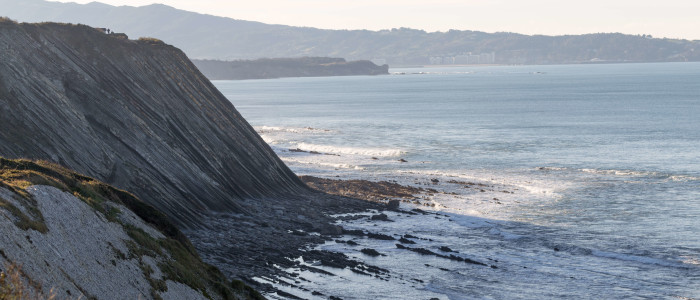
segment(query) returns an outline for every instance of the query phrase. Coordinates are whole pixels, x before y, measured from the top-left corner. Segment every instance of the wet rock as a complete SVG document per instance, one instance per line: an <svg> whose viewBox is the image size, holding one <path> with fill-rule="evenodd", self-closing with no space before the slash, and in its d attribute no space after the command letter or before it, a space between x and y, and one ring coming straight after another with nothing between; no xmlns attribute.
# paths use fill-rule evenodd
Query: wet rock
<svg viewBox="0 0 700 300"><path fill-rule="evenodd" d="M487 266L486 264L473 260L466 258L460 257L452 254L448 256L439 254L424 248L413 248L404 246L400 244L396 244L397 249L402 249L410 251L424 255L430 255L446 259L473 264Z"/></svg>
<svg viewBox="0 0 700 300"><path fill-rule="evenodd" d="M439 180L436 178L432 178L431 181L434 185L435 184L439 183Z"/></svg>
<svg viewBox="0 0 700 300"><path fill-rule="evenodd" d="M343 234L347 235L358 236L365 236L366 234L364 231L360 230L351 230L343 229Z"/></svg>
<svg viewBox="0 0 700 300"><path fill-rule="evenodd" d="M402 158L397 161L404 163L408 161L406 160Z"/></svg>
<svg viewBox="0 0 700 300"><path fill-rule="evenodd" d="M358 243L352 240L348 240L347 243L349 245L355 246L359 245Z"/></svg>
<svg viewBox="0 0 700 300"><path fill-rule="evenodd" d="M370 256L375 257L382 255L377 251L373 249L369 248L365 248L360 251L361 252L366 255Z"/></svg>
<svg viewBox="0 0 700 300"><path fill-rule="evenodd" d="M394 240L396 239L388 235L376 233L370 233L372 232L368 233L367 232L367 237L370 238L380 240Z"/></svg>
<svg viewBox="0 0 700 300"><path fill-rule="evenodd" d="M343 234L343 229L341 226L330 224L323 224L318 228L318 232L323 235L330 235L334 236Z"/></svg>
<svg viewBox="0 0 700 300"><path fill-rule="evenodd" d="M413 241L403 237L402 236L399 240L400 243L407 244L415 244L417 243Z"/></svg>
<svg viewBox="0 0 700 300"><path fill-rule="evenodd" d="M446 246L442 246L438 249L444 252L455 252L455 253L458 251L455 251L450 248Z"/></svg>
<svg viewBox="0 0 700 300"><path fill-rule="evenodd" d="M388 217L387 215L382 213L383 214L380 214L374 215L369 218L372 220L387 221L391 221Z"/></svg>
<svg viewBox="0 0 700 300"><path fill-rule="evenodd" d="M398 210L400 206L400 201L398 200L390 200L387 204L387 209L390 210Z"/></svg>

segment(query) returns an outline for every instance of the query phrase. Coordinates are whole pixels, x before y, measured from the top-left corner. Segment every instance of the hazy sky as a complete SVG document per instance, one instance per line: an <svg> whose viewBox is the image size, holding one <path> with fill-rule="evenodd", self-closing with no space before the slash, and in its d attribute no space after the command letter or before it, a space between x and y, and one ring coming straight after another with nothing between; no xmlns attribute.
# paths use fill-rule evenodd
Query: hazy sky
<svg viewBox="0 0 700 300"><path fill-rule="evenodd" d="M651 34L656 37L700 39L700 0L494 0L353 0L349 1L329 0L258 0L252 1L216 0L98 0L105 4L139 6L155 3L160 3L186 10L215 15L267 23L335 29L367 29L374 30L407 27L429 31L444 31L449 29L474 30L490 32L505 31L529 34L544 34L551 35L608 32L619 32L633 34ZM87 3L94 0L59 0L65 2Z"/></svg>

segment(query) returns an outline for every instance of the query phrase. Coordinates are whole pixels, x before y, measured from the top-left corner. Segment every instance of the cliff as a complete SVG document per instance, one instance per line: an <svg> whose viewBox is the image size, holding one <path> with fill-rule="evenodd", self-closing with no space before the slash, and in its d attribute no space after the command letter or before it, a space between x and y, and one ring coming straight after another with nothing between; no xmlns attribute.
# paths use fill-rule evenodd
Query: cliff
<svg viewBox="0 0 700 300"><path fill-rule="evenodd" d="M281 272L279 266L294 266L292 258L304 255L310 259L329 260L327 254L306 252L300 249L311 243L321 243L332 235L342 233L342 228L330 224L330 214L363 210L371 205L364 202L325 195L311 190L289 170L220 92L197 69L181 51L156 39L127 40L123 35L109 34L87 26L50 23L38 24L20 24L0 19L0 156L44 160L59 164L132 193L167 216L189 239L204 261L217 267L229 278L238 278L255 285L253 278Z"/></svg>
<svg viewBox="0 0 700 300"><path fill-rule="evenodd" d="M127 40L118 35L109 35L88 26L56 24L18 24L5 20L0 25L0 155L12 158L22 157L52 161L134 193L170 217L175 223L184 228L197 227L207 213L249 213L253 210L243 204L242 199L279 198L303 193L308 189L281 161L227 100L197 69L180 50L154 39Z"/></svg>
<svg viewBox="0 0 700 300"><path fill-rule="evenodd" d="M300 58L283 58L229 61L207 60L193 60L193 62L204 75L211 80L226 80L259 79L290 77L311 77L334 76L373 75L380 75L389 74L388 69L388 65L379 66L367 60L361 61L347 61L341 58L309 57L304 57Z"/></svg>
<svg viewBox="0 0 700 300"><path fill-rule="evenodd" d="M203 263L188 240L165 216L129 193L47 162L36 162L24 160L8 160L0 157L0 263L0 271L6 275L0 282L0 299L29 299L53 296L57 299L250 299L262 298L258 293L239 282L228 281L217 269Z"/></svg>

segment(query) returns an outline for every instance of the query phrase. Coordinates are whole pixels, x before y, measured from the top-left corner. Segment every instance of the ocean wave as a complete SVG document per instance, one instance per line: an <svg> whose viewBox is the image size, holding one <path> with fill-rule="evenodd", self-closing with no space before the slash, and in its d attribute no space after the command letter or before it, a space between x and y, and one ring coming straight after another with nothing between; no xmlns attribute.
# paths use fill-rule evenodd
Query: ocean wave
<svg viewBox="0 0 700 300"><path fill-rule="evenodd" d="M580 169L580 171L587 173L605 175L625 176L628 177L654 177L661 175L657 172L649 171L621 170L609 169Z"/></svg>
<svg viewBox="0 0 700 300"><path fill-rule="evenodd" d="M700 181L700 177L691 176L685 175L671 175L670 177L669 175L669 180L674 181L682 182L695 181Z"/></svg>
<svg viewBox="0 0 700 300"><path fill-rule="evenodd" d="M254 129L258 134L269 133L324 133L328 133L333 132L328 129L324 129L309 127L290 127L268 126L255 126Z"/></svg>
<svg viewBox="0 0 700 300"><path fill-rule="evenodd" d="M668 174L652 171L619 170L611 169L580 169L580 171L587 173L603 175L610 175L624 177L654 177L660 179L667 179L671 181L685 182L692 181L700 181L700 177L688 175L678 174Z"/></svg>
<svg viewBox="0 0 700 300"><path fill-rule="evenodd" d="M463 173L453 172L446 172L435 170L430 171L416 170L405 171L400 169L398 173L408 174L412 174L431 177L440 177L452 179L456 179L459 181L466 180L489 185L499 185L505 188L509 187L513 187L532 194L550 196L548 197L556 196L558 190L569 188L569 185L563 183L545 182L538 182L530 178L523 178L518 176L506 177L488 174L480 175L468 175Z"/></svg>
<svg viewBox="0 0 700 300"><path fill-rule="evenodd" d="M537 167L534 169L538 170L547 171L563 171L568 170L568 168L562 167Z"/></svg>
<svg viewBox="0 0 700 300"><path fill-rule="evenodd" d="M322 161L310 161L297 159L293 159L288 157L280 157L280 159L286 163L293 163L306 165L310 165L322 167L328 167L336 169L345 169L360 170L364 170L365 168L355 165L344 163L320 162Z"/></svg>
<svg viewBox="0 0 700 300"><path fill-rule="evenodd" d="M306 143L300 143L296 145L299 149L307 151L314 151L323 153L340 154L361 155L365 156L380 157L395 157L407 153L399 149L371 148L350 147L346 147L314 144Z"/></svg>
<svg viewBox="0 0 700 300"><path fill-rule="evenodd" d="M613 259L634 262L645 264L657 265L666 267L687 268L688 266L682 262L658 258L628 254L617 253L598 250L594 250L590 253L594 256Z"/></svg>

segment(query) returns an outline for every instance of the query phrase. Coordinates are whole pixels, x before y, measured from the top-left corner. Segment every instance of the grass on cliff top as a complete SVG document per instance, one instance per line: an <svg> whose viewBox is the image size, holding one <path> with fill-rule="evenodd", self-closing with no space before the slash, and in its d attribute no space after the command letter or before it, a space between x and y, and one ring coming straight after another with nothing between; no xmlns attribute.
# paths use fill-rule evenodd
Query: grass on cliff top
<svg viewBox="0 0 700 300"><path fill-rule="evenodd" d="M34 161L22 159L7 159L0 157L0 187L6 188L15 194L14 203L20 203L24 211L8 200L0 198L0 209L5 209L15 217L15 225L24 230L36 230L43 233L48 231L35 199L26 190L32 185L48 185L73 194L104 215L110 221L120 223L116 216L119 212L106 202L122 204L163 233L166 239L155 239L139 228L126 224L122 224L126 232L134 240L130 244L132 258L139 259L145 255L169 257L160 266L167 279L183 283L210 296L208 291L214 292L224 299L264 299L257 291L238 281L230 281L216 268L203 262L190 242L179 229L170 222L164 214L125 191L118 189L94 179L77 173L59 165L45 161ZM164 291L164 282L152 280L151 284L154 291ZM144 273L150 278L148 270L144 267ZM153 298L158 298L155 292Z"/></svg>

